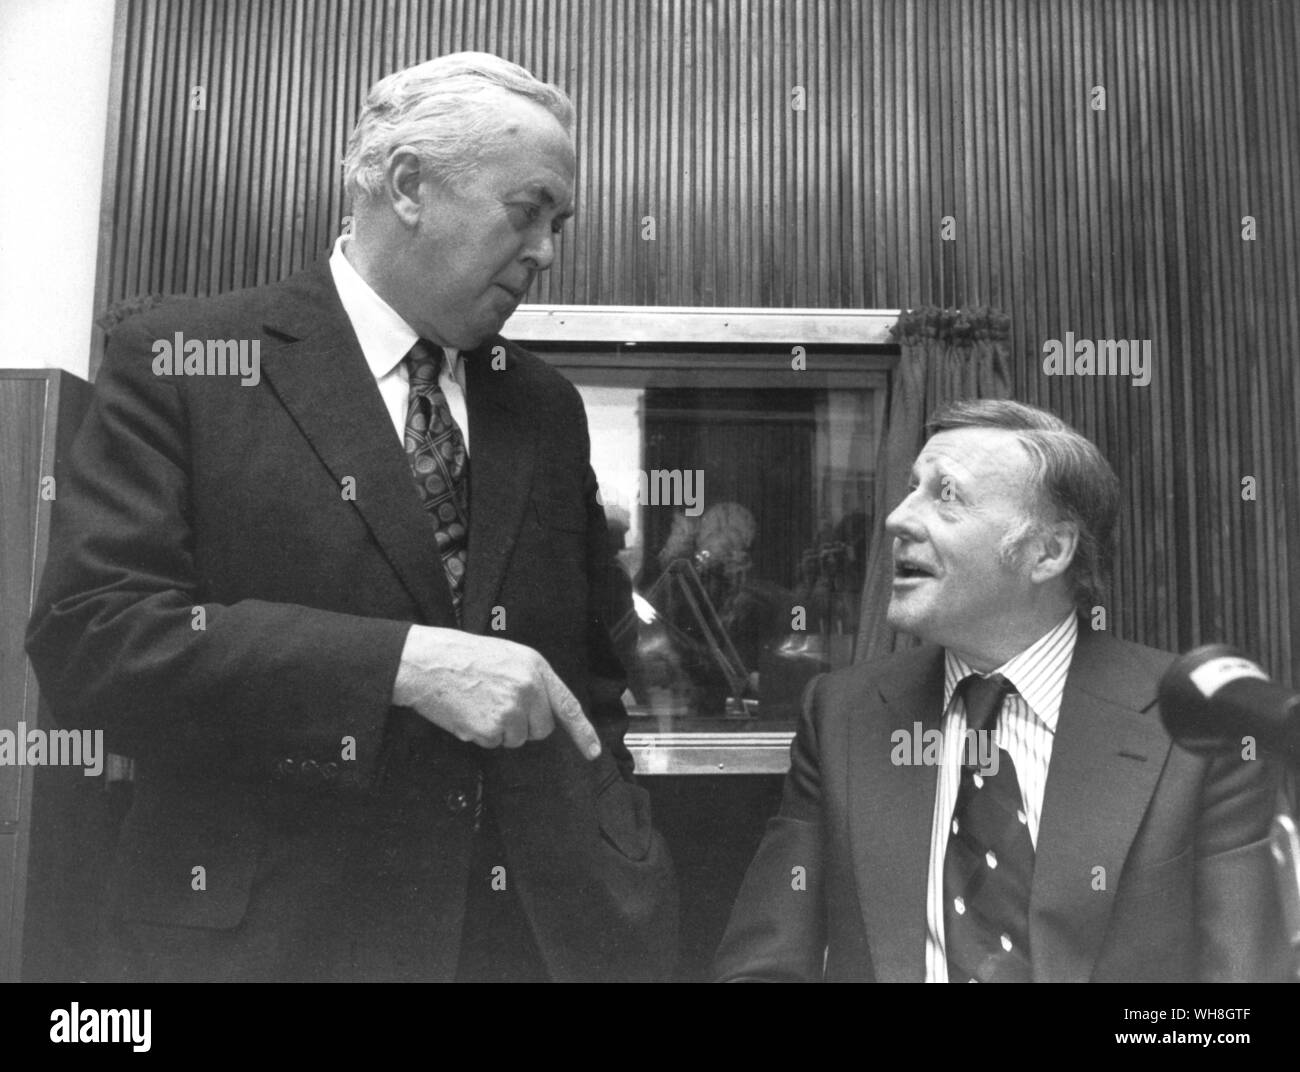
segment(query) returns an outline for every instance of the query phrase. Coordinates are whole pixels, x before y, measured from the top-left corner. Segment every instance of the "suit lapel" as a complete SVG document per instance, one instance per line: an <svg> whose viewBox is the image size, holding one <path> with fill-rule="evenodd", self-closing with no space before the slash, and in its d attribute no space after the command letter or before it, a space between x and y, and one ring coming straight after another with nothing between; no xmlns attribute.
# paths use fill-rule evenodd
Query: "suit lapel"
<svg viewBox="0 0 1300 1072"><path fill-rule="evenodd" d="M524 370L507 352L504 368L493 368L493 350L503 344L499 337L465 355L466 399L470 432L470 523L463 626L469 632L486 633L509 559L526 512L533 475L536 446L536 425L523 382Z"/></svg>
<svg viewBox="0 0 1300 1072"><path fill-rule="evenodd" d="M909 743L915 736L918 722L922 732L940 729L943 712L943 650L930 644L896 657L877 681L879 695L868 700L871 705L864 717L850 719L848 756L849 831L856 882L877 979L896 981L923 981L930 838L938 769L934 764L907 765L893 763L891 733L905 729Z"/></svg>
<svg viewBox="0 0 1300 1072"><path fill-rule="evenodd" d="M436 547L433 525L420 503L403 449L392 429L392 422L333 285L327 265L322 264L287 281L266 318L267 333L284 344L269 346L261 357L264 375L343 493L345 477L354 479L355 505L380 549L430 624L448 624L453 618L451 600Z"/></svg>
<svg viewBox="0 0 1300 1072"><path fill-rule="evenodd" d="M1091 975L1108 922L1122 865L1150 800L1171 744L1148 711L1156 700L1151 676L1125 658L1124 649L1110 638L1081 629L1068 675L1046 783L1030 906L1030 937L1035 980L1086 980Z"/></svg>

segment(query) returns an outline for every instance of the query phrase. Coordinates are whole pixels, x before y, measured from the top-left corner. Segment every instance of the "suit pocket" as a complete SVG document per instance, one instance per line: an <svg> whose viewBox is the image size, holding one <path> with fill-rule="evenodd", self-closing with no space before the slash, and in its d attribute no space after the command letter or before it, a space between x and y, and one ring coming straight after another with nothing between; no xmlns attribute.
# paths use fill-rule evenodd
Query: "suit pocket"
<svg viewBox="0 0 1300 1072"><path fill-rule="evenodd" d="M1170 883L1189 879L1193 860L1191 847L1186 847L1175 856L1153 864L1134 869L1126 869L1121 876L1121 888L1145 891L1152 889L1158 889Z"/></svg>
<svg viewBox="0 0 1300 1072"><path fill-rule="evenodd" d="M605 774L597 787L595 803L598 824L603 839L624 856L634 861L643 861L649 856L653 835L649 794L645 789L624 779L611 758L604 754L598 762L607 762L612 769Z"/></svg>

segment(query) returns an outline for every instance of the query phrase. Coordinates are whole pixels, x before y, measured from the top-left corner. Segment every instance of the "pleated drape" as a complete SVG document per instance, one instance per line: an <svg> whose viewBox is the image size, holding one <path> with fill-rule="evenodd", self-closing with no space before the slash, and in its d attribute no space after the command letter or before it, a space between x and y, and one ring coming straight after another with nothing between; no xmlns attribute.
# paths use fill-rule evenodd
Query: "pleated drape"
<svg viewBox="0 0 1300 1072"><path fill-rule="evenodd" d="M885 519L907 494L912 464L923 442L925 421L939 406L960 399L1009 397L1010 391L1008 348L1010 317L989 308L962 311L925 308L904 313L890 332L901 345L901 357L893 378L888 418L878 453L875 513L862 598L862 611L854 655L855 663L912 645L915 641L893 630L885 621L893 575L892 542L884 532Z"/></svg>

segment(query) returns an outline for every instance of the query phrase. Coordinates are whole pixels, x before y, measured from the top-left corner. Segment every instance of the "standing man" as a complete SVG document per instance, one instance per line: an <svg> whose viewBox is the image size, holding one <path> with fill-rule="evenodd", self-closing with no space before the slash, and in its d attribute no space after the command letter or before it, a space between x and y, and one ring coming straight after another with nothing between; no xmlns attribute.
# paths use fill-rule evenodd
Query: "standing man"
<svg viewBox="0 0 1300 1072"><path fill-rule="evenodd" d="M622 678L605 627L608 545L581 400L567 380L496 334L539 274L551 267L557 235L574 210L573 108L563 92L496 56L462 52L392 74L372 87L344 161L354 225L326 261L277 285L161 307L116 329L56 507L51 552L29 632L29 652L52 710L64 725L103 728L109 748L136 759L135 799L122 833L112 889L109 977L156 980L605 980L665 978L675 955L676 895L670 866L623 742L626 715L608 683ZM231 375L217 355L252 355Z"/></svg>
<svg viewBox="0 0 1300 1072"><path fill-rule="evenodd" d="M956 403L938 414L912 471L912 490L887 519L896 570L888 621L925 641L925 646L816 679L806 694L780 813L773 819L744 883L718 957L722 979L908 981L1086 981L1264 980L1282 978L1285 952L1267 841L1276 793L1275 771L1262 759L1199 758L1170 743L1155 704L1157 682L1172 656L1092 630L1093 609L1100 602L1119 499L1118 481L1094 445L1049 413L1006 400Z"/></svg>

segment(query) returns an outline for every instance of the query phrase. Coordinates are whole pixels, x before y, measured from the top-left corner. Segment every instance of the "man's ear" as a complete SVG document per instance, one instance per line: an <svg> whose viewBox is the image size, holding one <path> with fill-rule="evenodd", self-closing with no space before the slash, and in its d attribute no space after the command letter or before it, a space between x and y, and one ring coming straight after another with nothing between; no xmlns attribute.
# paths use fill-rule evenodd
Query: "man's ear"
<svg viewBox="0 0 1300 1072"><path fill-rule="evenodd" d="M413 228L417 225L424 206L426 191L421 182L427 175L418 153L413 147L405 145L396 148L389 155L385 170L385 196L397 217L405 226Z"/></svg>
<svg viewBox="0 0 1300 1072"><path fill-rule="evenodd" d="M1036 583L1042 583L1064 574L1072 562L1078 546L1079 537L1078 524L1068 521L1060 521L1042 528L1030 545L1030 579Z"/></svg>

